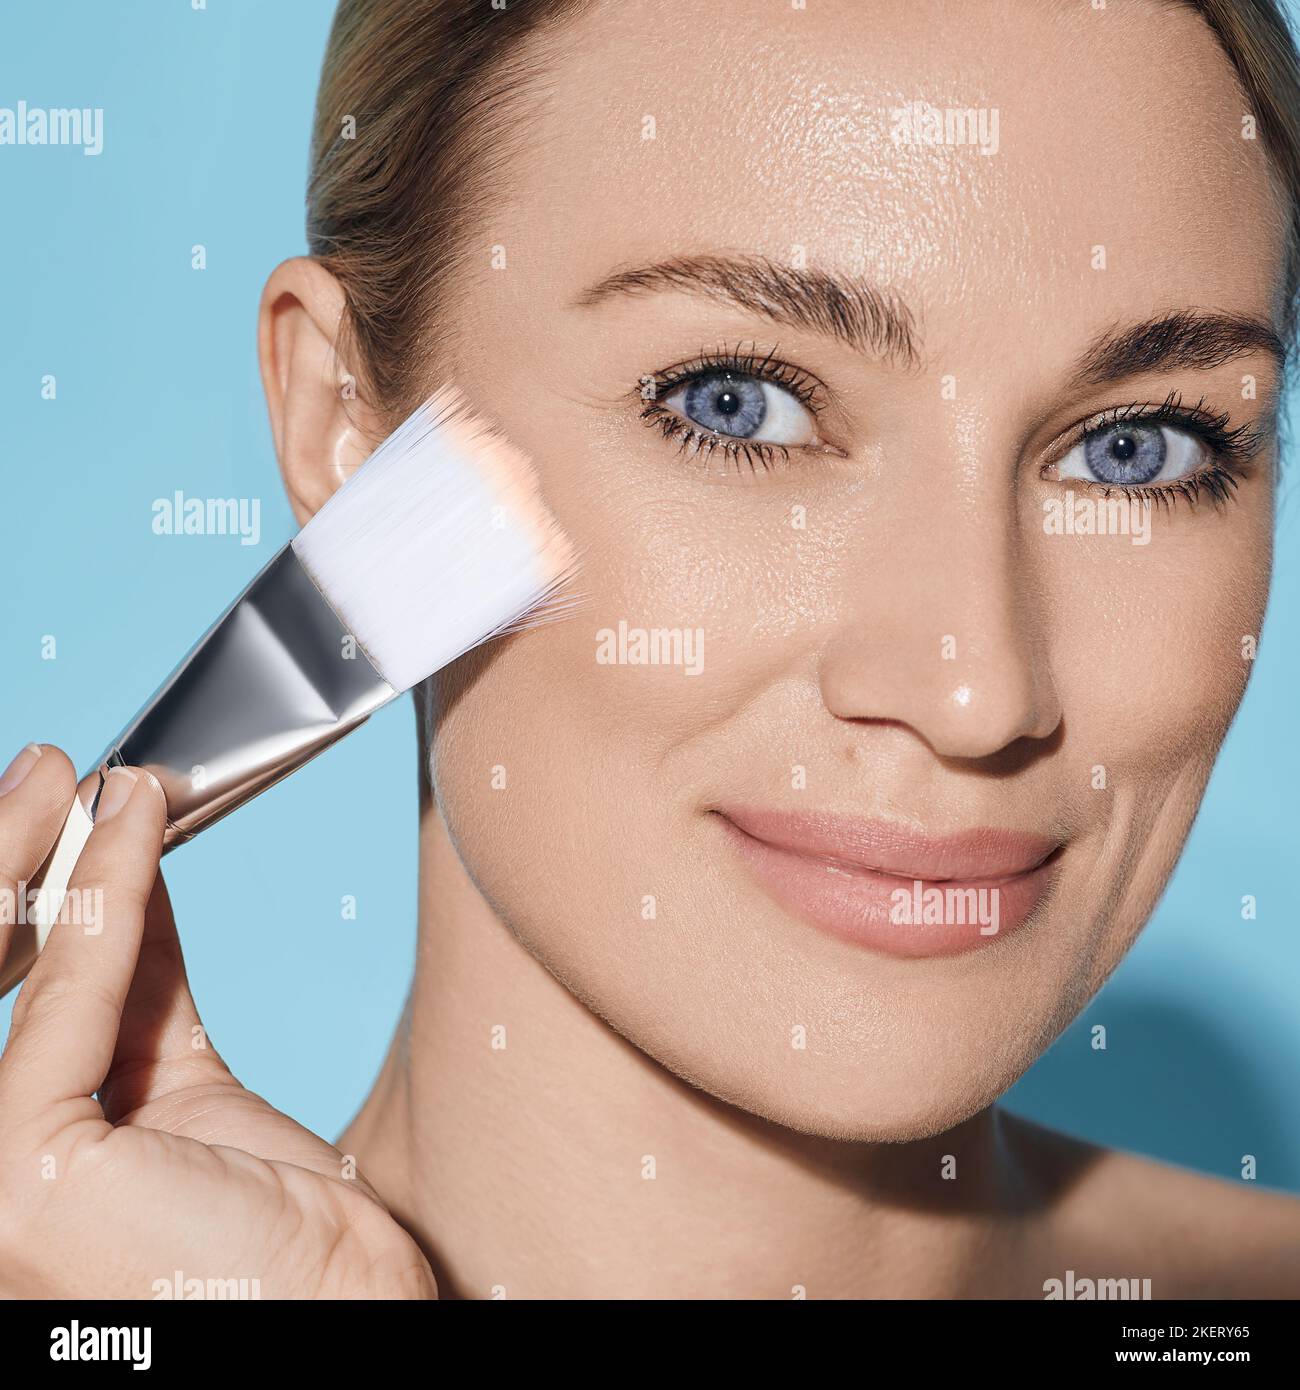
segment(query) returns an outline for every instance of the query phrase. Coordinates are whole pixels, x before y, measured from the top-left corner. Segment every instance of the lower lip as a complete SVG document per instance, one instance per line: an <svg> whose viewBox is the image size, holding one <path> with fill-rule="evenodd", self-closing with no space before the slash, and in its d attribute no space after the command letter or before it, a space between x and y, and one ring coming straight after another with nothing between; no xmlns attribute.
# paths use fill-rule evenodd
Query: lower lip
<svg viewBox="0 0 1300 1390"><path fill-rule="evenodd" d="M897 958L924 958L957 955L991 945L1022 927L1046 892L1056 856L1033 870L1006 878L964 882L911 880L863 869L843 869L807 855L775 846L745 833L724 816L718 816L730 841L771 895L790 912L835 937Z"/></svg>

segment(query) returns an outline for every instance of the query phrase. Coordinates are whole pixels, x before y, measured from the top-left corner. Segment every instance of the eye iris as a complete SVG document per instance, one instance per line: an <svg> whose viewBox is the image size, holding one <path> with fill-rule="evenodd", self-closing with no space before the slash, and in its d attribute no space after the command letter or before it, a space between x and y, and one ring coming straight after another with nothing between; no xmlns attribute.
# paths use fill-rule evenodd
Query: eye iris
<svg viewBox="0 0 1300 1390"><path fill-rule="evenodd" d="M1090 434L1085 443L1085 459L1090 470L1099 481L1120 485L1146 483L1158 475L1166 462L1167 448L1163 429L1158 426L1148 426L1116 424Z"/></svg>
<svg viewBox="0 0 1300 1390"><path fill-rule="evenodd" d="M696 379L687 389L683 403L684 412L694 421L710 431L737 437L750 437L760 428L767 414L765 394L759 381L729 373L713 373Z"/></svg>

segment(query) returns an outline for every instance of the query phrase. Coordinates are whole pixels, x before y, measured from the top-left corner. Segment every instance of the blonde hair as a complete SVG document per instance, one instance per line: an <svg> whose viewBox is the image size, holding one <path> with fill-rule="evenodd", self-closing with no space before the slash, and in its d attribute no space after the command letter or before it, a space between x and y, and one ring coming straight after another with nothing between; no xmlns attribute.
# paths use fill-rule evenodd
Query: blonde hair
<svg viewBox="0 0 1300 1390"><path fill-rule="evenodd" d="M476 220L483 214L515 145L517 107L545 64L545 44L524 45L527 36L559 29L594 0L511 0L501 9L483 0L340 0L326 50L316 109L307 204L309 249L343 284L349 306L339 349L362 377L362 390L381 415L395 422L423 395L428 358L438 350L438 309L450 289ZM1289 221L1284 328L1293 331L1300 252L1300 68L1293 39L1275 0L1165 0L1199 13L1231 61L1273 168Z"/></svg>
<svg viewBox="0 0 1300 1390"><path fill-rule="evenodd" d="M1300 275L1300 61L1292 34L1275 0L1176 0L1197 13L1212 30L1232 64L1258 126L1259 134L1270 157L1281 200L1288 216L1288 252L1284 289L1284 325L1289 339L1294 333Z"/></svg>

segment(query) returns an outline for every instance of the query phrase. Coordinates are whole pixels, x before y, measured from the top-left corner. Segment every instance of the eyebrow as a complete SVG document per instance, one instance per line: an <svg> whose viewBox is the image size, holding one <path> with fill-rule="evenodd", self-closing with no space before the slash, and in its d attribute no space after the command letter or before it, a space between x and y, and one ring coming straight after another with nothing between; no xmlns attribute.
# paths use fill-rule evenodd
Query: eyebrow
<svg viewBox="0 0 1300 1390"><path fill-rule="evenodd" d="M827 271L789 267L760 256L679 256L641 267L615 271L579 294L574 303L587 308L616 295L672 291L693 293L758 313L776 322L827 334L859 351L910 367L919 365L920 355L914 316L904 301L893 293ZM1108 330L1099 336L1080 358L1073 377L1077 385L1101 385L1145 373L1181 369L1208 370L1241 356L1262 351L1272 356L1281 370L1287 366L1288 351L1284 340L1267 321L1251 316L1189 309Z"/></svg>
<svg viewBox="0 0 1300 1390"><path fill-rule="evenodd" d="M900 298L870 285L824 271L785 266L761 257L685 256L634 269L618 270L582 292L574 303L587 308L615 295L678 290L725 302L788 326L806 328L831 336L862 352L915 367L919 359L913 316Z"/></svg>
<svg viewBox="0 0 1300 1390"><path fill-rule="evenodd" d="M1263 351L1273 356L1280 370L1285 368L1288 354L1283 338L1266 321L1250 316L1193 310L1185 310L1103 333L1080 359L1075 378L1077 385L1100 385L1149 372L1176 369L1208 370L1244 355Z"/></svg>

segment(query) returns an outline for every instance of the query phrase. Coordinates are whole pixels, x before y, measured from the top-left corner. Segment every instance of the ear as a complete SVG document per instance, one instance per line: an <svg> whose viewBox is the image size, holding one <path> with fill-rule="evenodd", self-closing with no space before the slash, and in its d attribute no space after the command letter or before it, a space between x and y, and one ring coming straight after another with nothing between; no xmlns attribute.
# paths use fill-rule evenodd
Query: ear
<svg viewBox="0 0 1300 1390"><path fill-rule="evenodd" d="M378 423L371 409L354 394L358 373L338 357L336 347L347 300L341 284L316 261L300 256L281 263L270 276L263 293L259 311L258 340L260 367L276 452L291 505L299 524L304 524L369 455L378 437Z"/></svg>

